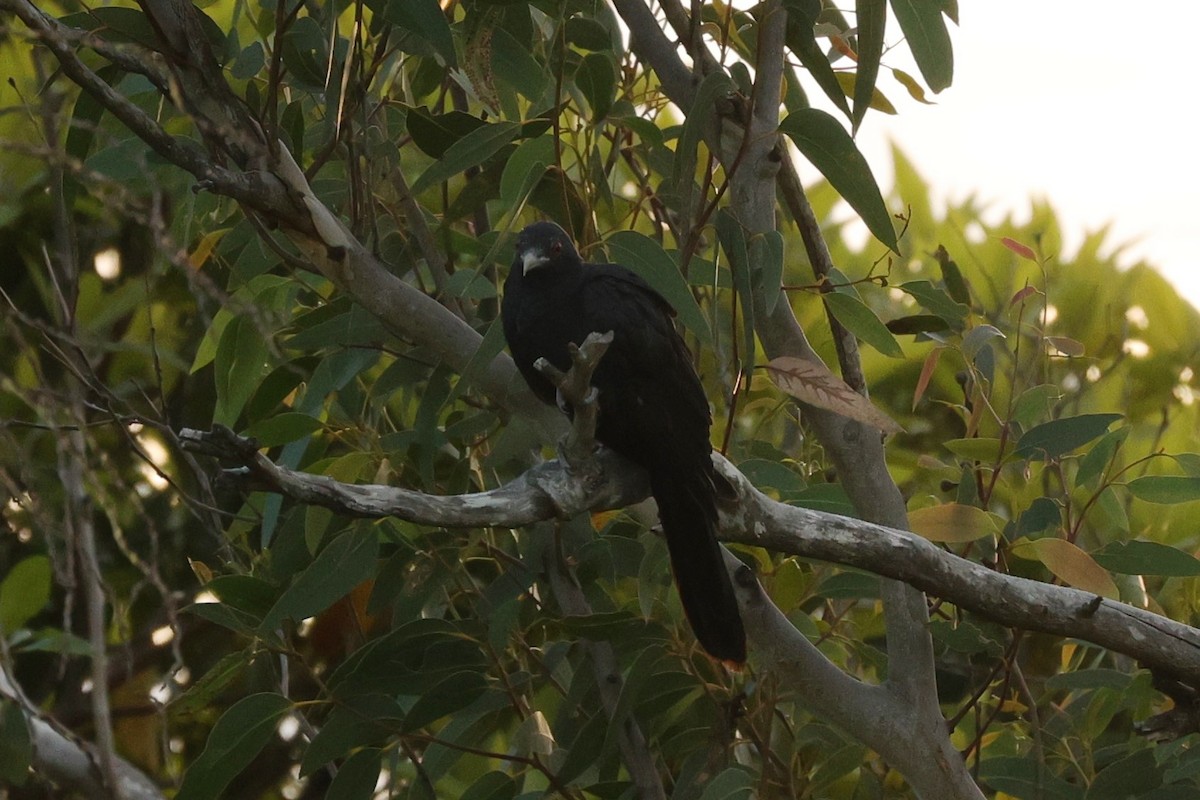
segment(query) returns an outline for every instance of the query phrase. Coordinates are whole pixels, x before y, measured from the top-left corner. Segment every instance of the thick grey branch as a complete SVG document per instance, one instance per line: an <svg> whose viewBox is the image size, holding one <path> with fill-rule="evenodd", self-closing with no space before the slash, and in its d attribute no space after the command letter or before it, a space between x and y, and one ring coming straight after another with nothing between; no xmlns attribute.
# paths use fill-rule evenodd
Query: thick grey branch
<svg viewBox="0 0 1200 800"><path fill-rule="evenodd" d="M147 776L127 761L114 755L112 769L116 785L110 789L103 778L99 766L99 757L91 744L77 738L45 717L24 695L8 675L7 654L0 661L0 696L20 706L25 717L31 737L33 752L32 768L40 776L58 786L91 798L115 797L124 800L163 800L164 794Z"/></svg>
<svg viewBox="0 0 1200 800"><path fill-rule="evenodd" d="M1138 659L1144 665L1171 676L1191 686L1200 686L1200 630L1149 611L1069 587L1053 585L1001 573L952 554L911 532L779 503L762 494L727 461L717 465L738 491L739 505L722 516L722 538L801 556L857 567L904 582L1003 625L1082 639Z"/></svg>
<svg viewBox="0 0 1200 800"><path fill-rule="evenodd" d="M730 462L714 453L717 468L731 486L737 498L721 501L721 539L845 565L901 581L1004 625L1082 639L1135 658L1147 666L1191 686L1200 687L1200 630L1139 608L1074 589L1002 574L947 552L913 533L864 521L782 504L764 495ZM278 466L232 433L206 433L185 429L179 436L191 448L244 463L243 478L248 487L277 491L297 501L319 504L345 514L364 517L396 516L423 525L446 527L519 527L554 518L628 506L648 496L646 475L604 447L595 453L604 481L586 481L560 461L553 460L537 466L497 489L472 494L437 496L383 485L352 485ZM781 637L778 632L755 642L768 649Z"/></svg>

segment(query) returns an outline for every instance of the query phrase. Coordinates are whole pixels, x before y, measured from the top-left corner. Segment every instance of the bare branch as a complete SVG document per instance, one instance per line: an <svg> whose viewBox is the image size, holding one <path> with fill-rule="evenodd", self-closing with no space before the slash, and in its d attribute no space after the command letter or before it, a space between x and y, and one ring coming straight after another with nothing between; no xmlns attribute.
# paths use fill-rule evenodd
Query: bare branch
<svg viewBox="0 0 1200 800"><path fill-rule="evenodd" d="M62 788L78 792L84 796L94 798L114 797L123 800L162 800L165 796L153 781L130 763L114 755L112 765L113 783L111 789L102 776L99 766L99 757L92 745L78 738L41 712L24 694L9 674L10 659L5 639L0 635L0 696L18 705L22 710L30 733L33 752L32 768L38 775Z"/></svg>
<svg viewBox="0 0 1200 800"><path fill-rule="evenodd" d="M1004 625L1082 639L1138 659L1142 663L1189 685L1200 687L1200 630L1145 610L1074 589L1003 574L954 555L911 532L777 502L764 495L728 460L714 453L715 466L733 490L736 499L721 500L721 539L862 569L900 581ZM519 527L545 520L628 506L649 496L645 473L604 447L594 454L603 481L586 481L561 461L553 460L537 466L497 489L471 494L439 496L383 485L353 485L280 467L252 448L254 444L223 429L208 433L185 429L179 436L190 448L246 464L238 479L248 488L275 490L296 501L319 504L348 515L364 517L396 516L421 525L452 527ZM776 633L756 643L769 648L780 635Z"/></svg>
<svg viewBox="0 0 1200 800"><path fill-rule="evenodd" d="M560 444L560 452L567 463L573 467L586 465L597 446L595 435L600 407L598 392L591 384L591 378L613 340L613 331L603 333L591 332L580 347L570 343L568 349L572 362L571 368L564 374L543 358L536 361L534 366L550 380L557 390L560 408L571 414L573 423L571 431Z"/></svg>

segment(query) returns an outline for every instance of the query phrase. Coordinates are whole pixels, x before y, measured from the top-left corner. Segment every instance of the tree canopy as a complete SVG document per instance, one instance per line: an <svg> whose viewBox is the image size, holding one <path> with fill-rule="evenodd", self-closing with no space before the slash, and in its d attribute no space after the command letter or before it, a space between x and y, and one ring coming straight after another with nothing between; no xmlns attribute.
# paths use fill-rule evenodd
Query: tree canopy
<svg viewBox="0 0 1200 800"><path fill-rule="evenodd" d="M433 798L876 797L1187 798L1196 792L1200 664L1196 383L1200 318L1148 264L1122 270L1102 229L1068 254L1050 206L990 226L978 198L942 206L899 151L894 186L882 192L852 136L875 113L907 112L952 83L954 2L859 0L852 11L814 0L682 4L676 0L398 0L349 3L147 0L134 6L0 0L0 57L10 67L0 123L3 349L0 353L0 782L9 796ZM748 669L732 673L702 653L682 616L643 474L611 453L575 447L589 432L531 396L504 350L497 305L516 230L543 217L567 228L587 258L625 263L672 303L713 409L722 534L751 645ZM851 245L842 231L853 215L873 238ZM895 46L912 54L919 76L888 63ZM822 177L803 186L798 163Z"/></svg>

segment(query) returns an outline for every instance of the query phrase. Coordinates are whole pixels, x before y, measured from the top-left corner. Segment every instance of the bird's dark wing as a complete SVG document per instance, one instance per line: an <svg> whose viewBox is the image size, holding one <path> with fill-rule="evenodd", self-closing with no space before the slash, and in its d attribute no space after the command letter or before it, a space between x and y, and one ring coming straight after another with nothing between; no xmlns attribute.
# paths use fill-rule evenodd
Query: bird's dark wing
<svg viewBox="0 0 1200 800"><path fill-rule="evenodd" d="M683 456L691 463L708 462L710 414L706 396L686 346L674 328L672 307L639 276L618 265L592 265L580 294L583 299L582 317L593 331L614 331L614 341L599 367L593 382L600 391L601 423L606 429L598 432L601 442L648 467L658 458L674 461Z"/></svg>
<svg viewBox="0 0 1200 800"><path fill-rule="evenodd" d="M681 602L698 640L712 656L738 665L745 660L745 638L737 603L717 537L717 514L709 433L711 420L706 396L684 343L675 330L669 304L636 275L616 265L591 265L582 293L584 321L596 331L613 330L614 340L592 380L599 393L600 412L597 439L647 469L659 511Z"/></svg>

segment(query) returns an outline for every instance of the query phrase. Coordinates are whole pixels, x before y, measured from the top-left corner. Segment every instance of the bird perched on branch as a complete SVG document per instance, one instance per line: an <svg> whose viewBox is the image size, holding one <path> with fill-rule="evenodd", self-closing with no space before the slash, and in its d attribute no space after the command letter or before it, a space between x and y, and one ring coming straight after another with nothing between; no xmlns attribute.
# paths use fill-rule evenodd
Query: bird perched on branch
<svg viewBox="0 0 1200 800"><path fill-rule="evenodd" d="M736 665L745 662L745 636L734 592L716 537L717 515L709 433L711 421L707 400L687 349L672 323L674 312L668 302L637 275L620 265L584 263L566 232L554 223L540 222L526 227L518 236L515 258L503 290L502 319L507 342L518 367L533 392L546 403L556 403L556 387L533 366L540 357L564 372L571 366L568 344L582 344L589 333L613 331L613 341L594 373L592 384L599 394L596 440L647 470L667 543L673 572L685 613L699 642L713 657Z"/></svg>

